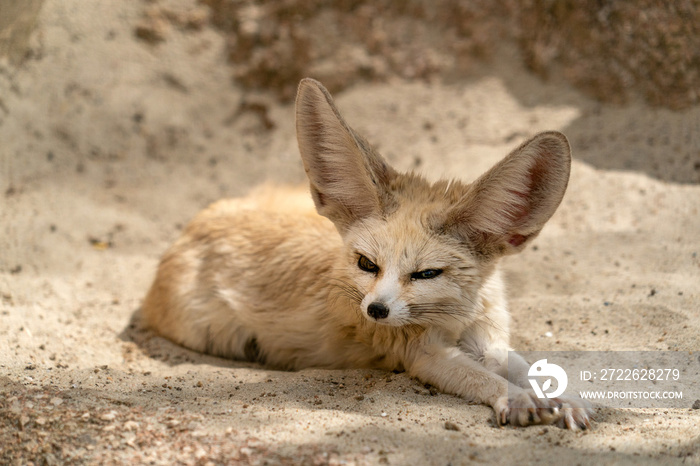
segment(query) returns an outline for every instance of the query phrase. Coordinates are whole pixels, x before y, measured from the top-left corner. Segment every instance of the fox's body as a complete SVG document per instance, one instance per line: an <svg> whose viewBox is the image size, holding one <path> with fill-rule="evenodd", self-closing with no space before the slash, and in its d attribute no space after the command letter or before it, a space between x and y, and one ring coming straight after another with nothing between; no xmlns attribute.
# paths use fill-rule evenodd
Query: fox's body
<svg viewBox="0 0 700 466"><path fill-rule="evenodd" d="M431 184L415 174L398 174L343 121L324 88L313 80L303 80L297 98L297 130L300 148L312 193L264 188L244 199L218 201L196 217L162 259L157 276L142 308L147 323L162 335L191 349L224 357L255 361L279 369L326 368L376 368L405 371L444 391L493 406L501 423L521 424L560 422L573 429L589 424L587 410L573 401L538 399L525 389L528 364L521 360L508 370L509 316L497 260L504 254L516 252L535 236L559 204L567 184L570 160L568 144L560 133L544 133L525 143L471 186L448 180Z"/></svg>
<svg viewBox="0 0 700 466"><path fill-rule="evenodd" d="M257 191L247 200L220 200L198 215L162 259L162 275L149 295L144 309L156 328L179 343L198 351L234 359L255 360L275 368L296 370L308 367L404 369L404 360L411 357L410 342L419 340L426 329L420 326L389 326L366 320L359 312L360 291L353 289L355 270L347 270L346 248L332 223L316 213L308 193L287 189L274 193ZM480 326L479 331L489 331L507 347L508 322L500 275L494 271L490 278L491 286L483 290L489 307L474 315L435 315L430 318L443 325L444 338L456 342L465 329ZM385 255L399 257L404 240L423 228L410 216L396 226L399 237L389 236L391 251ZM156 316L150 313L157 309L164 311ZM497 329L489 322L500 322Z"/></svg>

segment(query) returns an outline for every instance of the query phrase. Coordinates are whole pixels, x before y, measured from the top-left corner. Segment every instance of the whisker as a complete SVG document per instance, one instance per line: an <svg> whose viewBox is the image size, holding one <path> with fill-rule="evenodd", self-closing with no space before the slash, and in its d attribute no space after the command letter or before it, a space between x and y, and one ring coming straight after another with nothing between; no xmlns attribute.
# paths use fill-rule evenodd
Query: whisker
<svg viewBox="0 0 700 466"><path fill-rule="evenodd" d="M353 284L345 280L337 278L332 278L330 284L335 292L328 293L333 305L337 305L337 301L342 298L347 299L356 306L352 306L359 309L359 305L364 298L364 293Z"/></svg>
<svg viewBox="0 0 700 466"><path fill-rule="evenodd" d="M346 280L338 278L333 278L330 280L332 285L345 291L351 292L353 295L362 296L363 294L356 285Z"/></svg>
<svg viewBox="0 0 700 466"><path fill-rule="evenodd" d="M433 302L412 304L408 306L409 315L401 320L400 325L405 327L404 331L408 331L412 328L424 330L429 325L451 325L452 323L476 325L483 328L490 326L503 331L503 327L489 317L478 312L473 301L468 298L464 297L472 306L455 303L445 303ZM340 299L346 299L354 305L351 306L358 315L358 317L363 317L360 305L366 294L353 283L345 279L339 278L331 278L330 283L333 290L329 295L329 299L332 306L337 306ZM359 318L360 322L365 323L365 318Z"/></svg>
<svg viewBox="0 0 700 466"><path fill-rule="evenodd" d="M409 310L413 320L429 323L449 325L449 323L455 321L463 325L466 323L476 320L478 314L468 307L461 304L443 303L421 303L409 305Z"/></svg>
<svg viewBox="0 0 700 466"><path fill-rule="evenodd" d="M505 333L506 333L506 331L502 326L492 319L486 315L482 315L480 319L474 322L474 324L479 326L484 329L486 325L488 325L501 331Z"/></svg>

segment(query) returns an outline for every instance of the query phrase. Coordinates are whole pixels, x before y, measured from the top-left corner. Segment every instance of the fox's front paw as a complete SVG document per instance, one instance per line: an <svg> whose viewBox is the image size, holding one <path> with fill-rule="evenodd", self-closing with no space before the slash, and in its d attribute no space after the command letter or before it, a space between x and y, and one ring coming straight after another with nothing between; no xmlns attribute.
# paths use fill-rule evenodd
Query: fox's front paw
<svg viewBox="0 0 700 466"><path fill-rule="evenodd" d="M593 412L591 405L587 401L577 398L562 397L554 399L560 404L559 408L561 416L557 423L559 427L571 430L583 430L591 428L591 420Z"/></svg>
<svg viewBox="0 0 700 466"><path fill-rule="evenodd" d="M580 430L592 428L590 423L592 410L588 403L580 399L564 397L549 399L550 398L540 399L531 391L525 390L510 398L506 397L499 398L494 407L499 425L510 424L514 426L519 426L555 424L560 427L572 430Z"/></svg>
<svg viewBox="0 0 700 466"><path fill-rule="evenodd" d="M499 425L510 424L514 426L524 426L540 424L552 424L560 421L562 417L562 413L560 407L560 403L552 399L540 399L531 391L523 390L511 398L507 397L502 397L498 399L494 407Z"/></svg>

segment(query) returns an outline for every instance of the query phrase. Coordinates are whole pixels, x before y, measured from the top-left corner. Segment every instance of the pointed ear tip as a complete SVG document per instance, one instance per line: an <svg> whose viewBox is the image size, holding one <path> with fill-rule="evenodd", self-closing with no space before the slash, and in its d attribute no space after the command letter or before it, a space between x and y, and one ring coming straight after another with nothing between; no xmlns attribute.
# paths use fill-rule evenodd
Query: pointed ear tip
<svg viewBox="0 0 700 466"><path fill-rule="evenodd" d="M319 92L323 95L328 95L328 92L324 86L318 81L312 78L307 77L302 79L299 83L297 91L297 99L309 92Z"/></svg>
<svg viewBox="0 0 700 466"><path fill-rule="evenodd" d="M571 147L567 137L562 133L558 131L546 131L535 135L530 142L536 142L541 147L544 145L552 148L554 153L559 156L558 158L570 165L571 157Z"/></svg>
<svg viewBox="0 0 700 466"><path fill-rule="evenodd" d="M317 80L313 78L309 77L305 77L300 80L300 85L305 84L316 84L320 85L320 82Z"/></svg>
<svg viewBox="0 0 700 466"><path fill-rule="evenodd" d="M568 148L569 144L568 138L562 133L554 130L547 131L541 132L535 135L533 139L537 140L540 139L544 139L555 140L560 143L565 144Z"/></svg>
<svg viewBox="0 0 700 466"><path fill-rule="evenodd" d="M535 137L544 139L548 139L552 141L555 141L565 147L565 148L570 153L570 144L568 138L562 133L558 131L548 131L540 133Z"/></svg>
<svg viewBox="0 0 700 466"><path fill-rule="evenodd" d="M300 80L298 87L298 91L301 91L311 86L315 85L320 84L320 83L312 78L306 77Z"/></svg>

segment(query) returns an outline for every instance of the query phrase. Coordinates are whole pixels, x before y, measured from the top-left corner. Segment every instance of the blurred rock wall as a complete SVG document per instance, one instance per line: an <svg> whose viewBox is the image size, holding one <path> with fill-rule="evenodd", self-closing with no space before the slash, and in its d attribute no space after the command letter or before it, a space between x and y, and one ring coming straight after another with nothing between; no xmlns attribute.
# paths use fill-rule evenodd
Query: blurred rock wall
<svg viewBox="0 0 700 466"><path fill-rule="evenodd" d="M37 17L41 7L43 0L0 0L0 59L4 58L15 64L20 62L25 56L30 35L35 26Z"/></svg>
<svg viewBox="0 0 700 466"><path fill-rule="evenodd" d="M211 8L211 22L228 35L229 55L237 81L250 88L271 89L283 99L293 98L295 85L302 76L313 76L324 81L334 92L359 79L384 80L393 75L411 79L450 79L464 73L475 60L488 60L503 41L513 41L520 48L526 66L543 77L561 76L590 96L606 102L623 103L638 96L657 106L681 109L700 103L700 0L642 0L631 2L611 0L409 0L401 2L386 0L199 0Z"/></svg>
<svg viewBox="0 0 700 466"><path fill-rule="evenodd" d="M155 43L166 38L164 32L168 22L187 28L198 28L208 21L226 34L228 39L228 60L233 67L234 78L246 88L272 90L284 101L293 98L296 84L301 77L312 76L322 80L333 93L360 79L384 81L394 76L410 79L453 79L463 75L475 61L488 61L504 40L516 43L528 68L543 77L560 76L591 96L605 102L622 103L639 96L654 105L679 110L700 103L700 0L640 0L633 2L601 0L408 0L400 2L383 0L201 0L188 11L178 11L157 0L144 0L144 20L136 28L137 37ZM0 57L17 64L25 57L28 41L43 0L0 0Z"/></svg>
<svg viewBox="0 0 700 466"><path fill-rule="evenodd" d="M686 108L700 102L700 0L637 0L632 2L608 0L526 0L518 3L517 19L519 40L528 67L543 76L554 73L562 73L567 80L588 94L603 101L623 103L636 94L654 105L677 109Z"/></svg>

